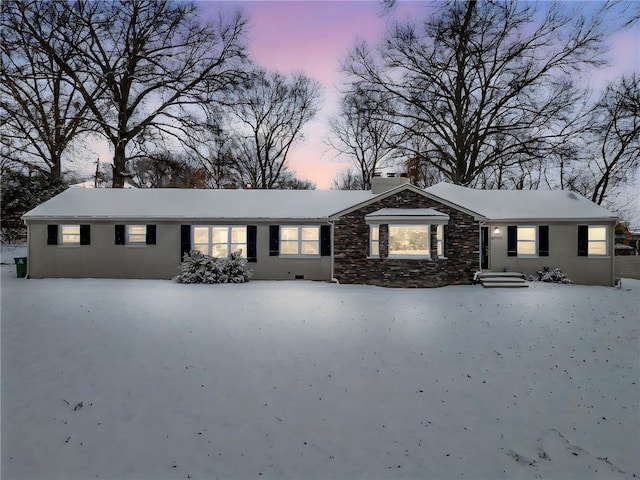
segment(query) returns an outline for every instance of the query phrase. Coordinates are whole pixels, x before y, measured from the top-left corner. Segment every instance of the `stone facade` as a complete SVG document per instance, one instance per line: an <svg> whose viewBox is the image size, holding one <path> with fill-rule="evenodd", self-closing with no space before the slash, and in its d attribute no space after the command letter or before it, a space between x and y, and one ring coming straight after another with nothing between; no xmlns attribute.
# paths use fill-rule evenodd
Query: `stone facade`
<svg viewBox="0 0 640 480"><path fill-rule="evenodd" d="M334 276L339 282L347 284L364 284L391 287L434 287L471 283L473 273L478 269L479 241L479 224L473 217L461 211L426 197L412 190L407 189L379 200L342 216L334 222ZM382 208L432 208L449 215L450 219L445 229L445 258L438 258L436 254L436 228L431 228L431 259L403 259L387 258L388 246L388 229L386 225L380 225L380 258L369 258L369 226L365 221L365 216Z"/></svg>

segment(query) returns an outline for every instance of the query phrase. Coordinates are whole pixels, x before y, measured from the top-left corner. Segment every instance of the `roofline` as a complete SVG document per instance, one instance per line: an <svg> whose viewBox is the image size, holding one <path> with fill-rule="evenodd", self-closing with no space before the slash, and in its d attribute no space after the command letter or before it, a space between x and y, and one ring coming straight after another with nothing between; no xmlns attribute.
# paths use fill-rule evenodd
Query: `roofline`
<svg viewBox="0 0 640 480"><path fill-rule="evenodd" d="M408 189L425 197L439 202L474 217L475 220L483 220L486 218L479 213L470 210L461 206L430 193L410 183L406 183L397 186L389 190L377 195L375 195L370 199L364 201L328 216L329 221L336 220L345 215L377 201L381 200L395 194Z"/></svg>
<svg viewBox="0 0 640 480"><path fill-rule="evenodd" d="M257 223L272 222L306 222L329 223L327 216L319 217L188 217L166 216L63 216L59 215L45 216L28 216L24 215L20 218L26 223L33 221L37 222L44 221L48 221L52 222L59 221L92 222L141 222L157 221L172 222L241 222L246 223L253 222Z"/></svg>
<svg viewBox="0 0 640 480"><path fill-rule="evenodd" d="M507 217L501 218L495 218L487 217L487 222L502 223L513 222L517 223L528 222L535 223L548 222L552 223L554 222L559 223L598 222L616 222L618 217L565 217L551 218L547 217L511 218Z"/></svg>

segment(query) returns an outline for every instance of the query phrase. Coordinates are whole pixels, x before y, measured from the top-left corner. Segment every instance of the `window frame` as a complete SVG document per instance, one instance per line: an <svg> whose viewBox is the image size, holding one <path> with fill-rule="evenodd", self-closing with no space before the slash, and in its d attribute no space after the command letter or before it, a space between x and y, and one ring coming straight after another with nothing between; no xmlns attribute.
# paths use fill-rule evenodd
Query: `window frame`
<svg viewBox="0 0 640 480"><path fill-rule="evenodd" d="M125 245L136 246L147 246L147 225L138 224L134 225L130 225L126 224L125 227ZM143 241L132 241L131 238L132 235L143 237ZM133 233L129 230L133 228L141 228L143 231L143 233Z"/></svg>
<svg viewBox="0 0 640 480"><path fill-rule="evenodd" d="M444 241L444 224L436 224L436 254L437 258L445 258Z"/></svg>
<svg viewBox="0 0 640 480"><path fill-rule="evenodd" d="M63 246L81 246L81 224L60 224L58 227L58 236L59 238L58 245ZM77 227L77 233L65 233L64 229L71 227ZM65 241L65 236L76 236L78 241Z"/></svg>
<svg viewBox="0 0 640 480"><path fill-rule="evenodd" d="M370 224L369 235L369 258L380 258L380 224ZM374 230L376 234L374 239Z"/></svg>
<svg viewBox="0 0 640 480"><path fill-rule="evenodd" d="M191 225L191 249L199 251L206 255L216 258L229 258L231 254L238 250L240 245L242 250L241 258L248 259L248 232L247 225ZM214 229L226 229L227 242L214 242ZM203 229L207 229L207 243L196 243L196 229ZM237 229L244 228L244 242L233 242L233 229ZM227 252L226 256L217 256L213 255L215 245L226 245ZM206 253L195 246L206 245Z"/></svg>
<svg viewBox="0 0 640 480"><path fill-rule="evenodd" d="M421 224L388 223L388 258L399 259L431 259L431 224L427 223ZM392 248L392 229L397 228L426 228L426 254L422 253L418 253L414 254L410 253L393 253Z"/></svg>
<svg viewBox="0 0 640 480"><path fill-rule="evenodd" d="M540 238L538 225L516 225L516 253L518 258L535 258L539 256L539 242ZM522 239L520 233L521 229L533 229L534 233L534 240ZM520 253L520 246L521 242L528 245L533 244L534 248L534 253Z"/></svg>
<svg viewBox="0 0 640 480"><path fill-rule="evenodd" d="M320 225L280 225L278 237L279 243L279 256L283 258L316 258L321 257L321 229ZM317 234L317 239L309 240L304 240L302 235L303 229L315 229ZM297 236L295 240L283 239L283 233L287 229L297 229ZM317 253L302 253L304 244L311 244L315 241ZM283 246L295 244L297 245L296 253L289 253L283 252Z"/></svg>
<svg viewBox="0 0 640 480"><path fill-rule="evenodd" d="M588 225L587 232L587 257L602 258L610 256L609 249L609 239L610 235L608 226L604 225ZM591 239L591 233L592 229L602 229L604 232L604 239ZM591 248L593 244L604 244L604 253L592 253Z"/></svg>

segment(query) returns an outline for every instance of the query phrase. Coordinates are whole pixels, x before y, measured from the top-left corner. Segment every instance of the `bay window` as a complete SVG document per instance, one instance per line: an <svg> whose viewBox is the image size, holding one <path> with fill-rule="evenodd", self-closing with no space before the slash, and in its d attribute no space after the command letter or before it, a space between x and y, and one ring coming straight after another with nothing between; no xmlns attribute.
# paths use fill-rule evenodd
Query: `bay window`
<svg viewBox="0 0 640 480"><path fill-rule="evenodd" d="M417 256L430 257L430 225L389 225L389 257Z"/></svg>

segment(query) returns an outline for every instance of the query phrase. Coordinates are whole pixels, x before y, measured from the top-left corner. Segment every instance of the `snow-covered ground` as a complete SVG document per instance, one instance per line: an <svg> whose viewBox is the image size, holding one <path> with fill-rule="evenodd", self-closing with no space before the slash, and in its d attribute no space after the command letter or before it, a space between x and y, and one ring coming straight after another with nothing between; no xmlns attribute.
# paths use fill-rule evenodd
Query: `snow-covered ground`
<svg viewBox="0 0 640 480"><path fill-rule="evenodd" d="M640 281L623 280L623 289L539 284L520 290L489 290L474 286L411 290L305 282L252 282L241 285L178 285L167 281L16 279L13 265L2 265L2 479L215 479L287 478L295 479L470 478L621 479L639 476L639 339Z"/></svg>

